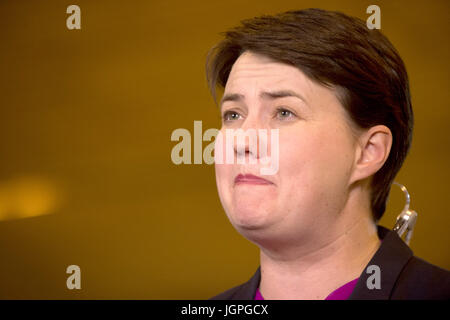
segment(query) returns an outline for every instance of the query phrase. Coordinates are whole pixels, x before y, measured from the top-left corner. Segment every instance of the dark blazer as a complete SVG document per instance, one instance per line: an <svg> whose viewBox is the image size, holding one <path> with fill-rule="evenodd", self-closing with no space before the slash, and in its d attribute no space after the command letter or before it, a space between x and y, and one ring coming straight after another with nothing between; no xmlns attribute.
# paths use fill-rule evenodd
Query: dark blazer
<svg viewBox="0 0 450 320"><path fill-rule="evenodd" d="M379 248L370 261L361 275L349 300L398 300L435 299L446 300L450 299L450 272L428 263L414 256L412 251L396 233L378 225L378 237L383 240ZM253 300L255 294L260 282L260 268L258 268L255 273L249 281L226 291L210 299L213 300ZM367 285L368 278L372 276L373 270L368 273L367 267L372 265L376 265L380 267L380 289L375 288L369 289Z"/></svg>

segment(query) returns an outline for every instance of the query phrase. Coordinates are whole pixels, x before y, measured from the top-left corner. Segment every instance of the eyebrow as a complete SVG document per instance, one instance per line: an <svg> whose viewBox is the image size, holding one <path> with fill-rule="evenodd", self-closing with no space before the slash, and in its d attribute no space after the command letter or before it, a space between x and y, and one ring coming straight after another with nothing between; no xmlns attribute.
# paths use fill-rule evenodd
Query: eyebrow
<svg viewBox="0 0 450 320"><path fill-rule="evenodd" d="M275 91L269 92L265 91L260 93L260 98L272 100L285 97L295 97L301 100L305 103L307 104L306 99L301 95L291 90L278 90L280 91ZM221 100L220 105L220 109L225 101L232 101L239 102L244 100L245 96L241 94L235 93L231 93L229 94L225 94Z"/></svg>

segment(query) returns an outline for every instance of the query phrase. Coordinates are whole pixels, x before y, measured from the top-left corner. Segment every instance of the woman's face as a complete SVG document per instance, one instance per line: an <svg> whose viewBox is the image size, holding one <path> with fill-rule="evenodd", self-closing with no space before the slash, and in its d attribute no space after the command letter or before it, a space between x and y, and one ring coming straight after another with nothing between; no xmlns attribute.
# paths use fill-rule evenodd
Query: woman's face
<svg viewBox="0 0 450 320"><path fill-rule="evenodd" d="M233 226L242 234L250 240L259 243L266 241L291 242L318 232L325 232L336 220L345 205L351 175L356 154L356 140L349 126L349 121L343 108L333 90L312 82L299 69L250 52L244 52L233 65L223 96L235 95L230 99L225 99L221 106L222 122L221 134L225 135L225 129L278 129L279 137L279 156L278 171L272 175L260 175L262 164L237 164L216 164L216 177L219 195L226 213ZM246 174L262 177L267 183L254 179L241 179ZM259 156L249 151L245 156L257 158ZM269 134L269 153L276 149L270 143ZM286 92L297 95L286 95Z"/></svg>

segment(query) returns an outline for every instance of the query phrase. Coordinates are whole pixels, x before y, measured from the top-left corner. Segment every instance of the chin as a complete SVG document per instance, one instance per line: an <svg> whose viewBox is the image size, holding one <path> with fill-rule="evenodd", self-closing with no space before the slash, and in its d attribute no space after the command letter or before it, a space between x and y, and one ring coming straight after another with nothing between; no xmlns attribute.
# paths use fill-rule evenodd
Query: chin
<svg viewBox="0 0 450 320"><path fill-rule="evenodd" d="M266 228L269 224L268 219L270 215L267 211L260 208L257 209L253 208L239 208L232 211L229 216L230 221L237 230L242 233L248 230L260 230Z"/></svg>
<svg viewBox="0 0 450 320"><path fill-rule="evenodd" d="M238 233L251 242L259 246L269 246L273 242L280 237L273 223L271 223L265 219L241 219L243 218L231 222Z"/></svg>

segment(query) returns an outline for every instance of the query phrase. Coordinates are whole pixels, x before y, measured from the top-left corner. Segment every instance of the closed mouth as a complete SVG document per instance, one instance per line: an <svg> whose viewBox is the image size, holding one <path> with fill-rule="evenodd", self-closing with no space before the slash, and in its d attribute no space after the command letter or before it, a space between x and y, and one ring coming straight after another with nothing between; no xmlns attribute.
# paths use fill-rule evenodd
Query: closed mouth
<svg viewBox="0 0 450 320"><path fill-rule="evenodd" d="M238 175L237 175L234 181L235 184L245 184L264 185L269 185L274 184L268 180L265 179L251 174L240 174Z"/></svg>

